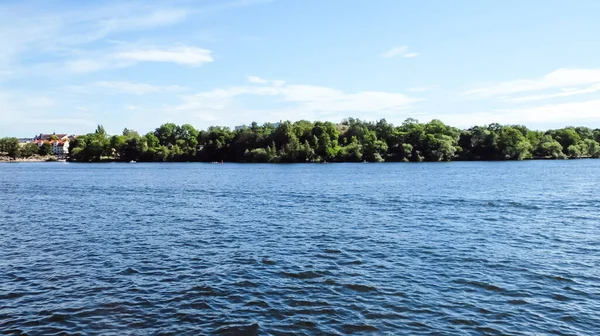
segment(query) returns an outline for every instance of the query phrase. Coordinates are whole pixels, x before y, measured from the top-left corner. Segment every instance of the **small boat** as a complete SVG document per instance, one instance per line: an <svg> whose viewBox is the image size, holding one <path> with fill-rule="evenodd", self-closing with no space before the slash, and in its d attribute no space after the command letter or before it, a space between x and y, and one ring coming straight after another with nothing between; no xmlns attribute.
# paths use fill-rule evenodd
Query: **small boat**
<svg viewBox="0 0 600 336"><path fill-rule="evenodd" d="M134 160L132 160L128 163L138 163Z"/></svg>

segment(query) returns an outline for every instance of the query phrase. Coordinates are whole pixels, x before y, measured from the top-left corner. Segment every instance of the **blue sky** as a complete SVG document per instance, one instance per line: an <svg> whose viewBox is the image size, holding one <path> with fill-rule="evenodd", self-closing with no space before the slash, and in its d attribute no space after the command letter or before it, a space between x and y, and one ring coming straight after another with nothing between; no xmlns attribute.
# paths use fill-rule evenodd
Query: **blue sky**
<svg viewBox="0 0 600 336"><path fill-rule="evenodd" d="M145 133L165 122L189 123L201 129L213 125L233 126L246 123L304 119L339 121L348 116L374 121L383 118L398 124L410 116L425 122L435 118L459 127L491 123L522 124L539 129L577 125L600 127L600 19L600 0L561 1L555 0L504 1L286 0L57 1L27 1L3 0L0 4L0 136L29 136L42 132L88 133L102 123L110 133L119 133L125 126Z"/></svg>

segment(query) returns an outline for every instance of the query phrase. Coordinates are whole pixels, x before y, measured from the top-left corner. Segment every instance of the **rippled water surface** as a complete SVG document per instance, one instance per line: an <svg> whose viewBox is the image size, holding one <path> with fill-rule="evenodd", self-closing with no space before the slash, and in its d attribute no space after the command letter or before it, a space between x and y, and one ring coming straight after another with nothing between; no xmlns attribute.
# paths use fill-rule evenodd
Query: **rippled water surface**
<svg viewBox="0 0 600 336"><path fill-rule="evenodd" d="M575 161L409 164L250 165L223 164L0 164L0 333L52 334L57 333L103 334L348 334L352 333L405 334L591 335L600 333L600 160Z"/></svg>

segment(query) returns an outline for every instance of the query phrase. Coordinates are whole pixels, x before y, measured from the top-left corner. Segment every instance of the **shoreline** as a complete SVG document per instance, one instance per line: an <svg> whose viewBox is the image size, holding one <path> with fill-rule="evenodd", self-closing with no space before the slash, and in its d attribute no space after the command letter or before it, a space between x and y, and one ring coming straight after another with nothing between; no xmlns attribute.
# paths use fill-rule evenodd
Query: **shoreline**
<svg viewBox="0 0 600 336"><path fill-rule="evenodd" d="M590 157L581 157L577 158L532 158L520 160L471 160L432 161L383 161L379 162L373 161L354 161L310 162L250 162L228 161L219 162L197 161L138 161L134 162L111 159L106 159L98 161L79 161L61 160L61 162L78 163L116 163L129 164L136 163L134 164L143 163L191 163L214 164L276 164L274 165L283 164L283 165L290 164L329 164L352 163L358 164L367 163L387 164L388 163L441 163L464 162L515 162L538 161L566 161L589 160L599 160L600 158Z"/></svg>
<svg viewBox="0 0 600 336"><path fill-rule="evenodd" d="M37 156L28 158L15 158L4 156L0 156L0 163L24 163L45 162L65 162L68 160L62 159L58 159L54 157L50 156L42 157Z"/></svg>

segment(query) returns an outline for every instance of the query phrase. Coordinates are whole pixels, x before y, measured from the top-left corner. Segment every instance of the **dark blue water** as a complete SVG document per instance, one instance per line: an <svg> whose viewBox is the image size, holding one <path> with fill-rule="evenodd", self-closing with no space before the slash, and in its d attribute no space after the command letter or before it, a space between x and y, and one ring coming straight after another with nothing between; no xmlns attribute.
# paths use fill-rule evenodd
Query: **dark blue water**
<svg viewBox="0 0 600 336"><path fill-rule="evenodd" d="M200 164L0 164L0 332L38 334L69 333L94 334L343 334L358 333L391 334L587 335L600 333L600 160L485 163L268 165Z"/></svg>

